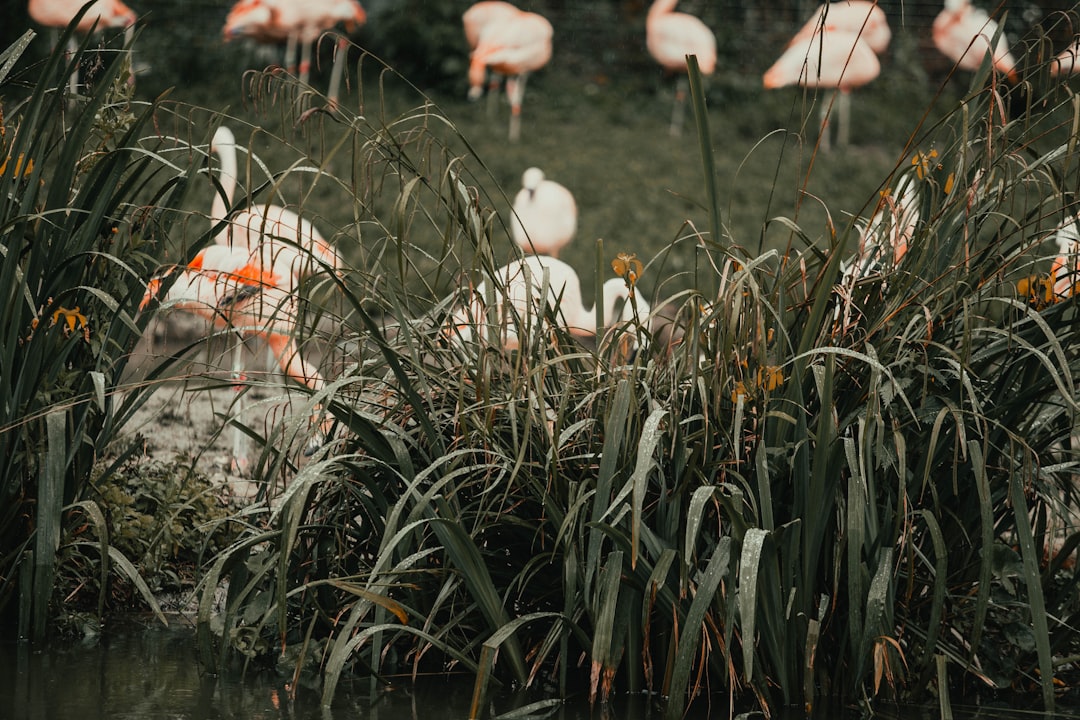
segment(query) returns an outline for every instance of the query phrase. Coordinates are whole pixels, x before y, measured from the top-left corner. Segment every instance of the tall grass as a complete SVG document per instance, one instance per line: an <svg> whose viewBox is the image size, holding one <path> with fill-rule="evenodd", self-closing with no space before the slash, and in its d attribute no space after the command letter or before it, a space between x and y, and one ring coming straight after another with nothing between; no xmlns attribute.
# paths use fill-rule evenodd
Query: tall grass
<svg viewBox="0 0 1080 720"><path fill-rule="evenodd" d="M67 78L87 55L86 41L70 58L58 50L43 65L12 71L34 33L29 32L0 57L0 91L5 100L0 149L0 286L2 290L0 361L0 454L0 609L5 617L18 617L19 636L42 639L49 624L58 550L99 558L99 612L107 595L111 564L142 588L149 603L155 604L132 563L110 546L102 508L86 498L92 472L141 392L119 397L116 392L130 353L146 322L133 313L159 249L155 238L167 232L186 187L184 169L157 153L163 140L139 141L155 113L155 105L132 103L128 54L117 47L99 52L100 66L91 83L82 85L78 97L67 96ZM56 47L65 48L69 32L63 33Z"/></svg>
<svg viewBox="0 0 1080 720"><path fill-rule="evenodd" d="M828 226L824 245L812 241L820 232L777 217L791 232L790 250L743 257L750 239L725 236L715 207L714 234L700 237L699 291L649 299L670 309L672 327L639 325L585 347L559 328L556 312L514 318L523 348L506 353L497 330L457 340L447 320L475 282L490 280L506 236L486 192L481 158L459 158L446 148L454 126L429 105L386 123L340 111L353 139L342 163L358 170L362 212L393 208L364 221L384 231L366 239L365 269L341 285L342 333L352 340L346 366L321 400L340 425L337 440L296 474L265 525L221 555L206 578L200 627L206 661L217 664L260 637L266 654L322 668L326 704L345 675L366 674L381 681L433 672L465 673L477 678L473 716L484 716L498 684L606 701L614 693L647 691L666 698L665 716L676 717L701 693L721 693L732 707L811 705L824 696L866 703L885 698L913 700L967 689L973 680L1003 690L1025 679L1050 709L1060 657L1074 649L1075 580L1042 555L1072 517L1077 349L1075 298L1040 309L1017 293L1015 282L1047 267L1042 240L1076 208L1075 102L1055 89L1016 120L1002 114L1002 93L983 72L946 121L920 132L881 189L897 194L901 181L916 183L920 218L903 261L881 263L840 296L841 262L857 250L859 225ZM226 576L231 590L223 629L212 623L212 590ZM637 293L663 274L663 253L647 262ZM591 273L605 280L618 247L604 246ZM441 293L446 276L460 273L463 292Z"/></svg>
<svg viewBox="0 0 1080 720"><path fill-rule="evenodd" d="M588 346L568 335L551 308L511 319L522 348L506 352L499 327L459 338L449 318L481 280L499 294L493 274L509 238L494 209L505 202L450 121L427 102L394 119L345 107L322 113L320 99L271 74L258 85L283 114L306 108L299 131L343 141L318 143L319 182L349 194L355 221L337 235L358 240L351 268L312 295L313 313L332 320L331 383L269 434L260 480L290 479L283 493L245 512L251 529L213 560L203 578L198 624L202 662L217 669L237 659L276 662L297 675L317 668L328 705L344 677L363 674L378 683L430 673L461 673L476 679L472 716L486 715L500 685L602 702L619 692L647 692L664 699L664 716L678 718L696 697L718 694L729 708L806 706L834 696L853 703L947 697L976 685L1034 693L1051 710L1057 675L1073 672L1060 659L1075 654L1076 577L1043 556L1073 523L1078 354L1076 297L1042 307L1016 291L1016 283L1048 268L1044 239L1058 223L1076 213L1078 105L1038 70L1028 79L1050 89L1013 119L1002 110L1008 89L991 83L985 69L944 122L919 130L880 190L897 198L905 181L918 188L919 219L901 262L883 261L840 292L844 266L860 242L860 223L810 228L780 216L764 223L791 233L788 249L747 256L755 240L726 235L715 191L709 191L712 232L698 236L697 288L668 298L660 295L667 253L648 258L641 276L624 278L670 319L615 329ZM116 333L138 331L128 316L142 285L123 267L124 292L108 293L78 276L49 290L55 304L77 292L84 308L108 295ZM307 461L280 450L318 408L336 423L331 439ZM21 422L1 426L36 460L33 425ZM6 306L22 315L6 327L26 327L44 292ZM588 273L605 280L620 249L607 244ZM81 337L46 336L39 327L31 340L81 349ZM68 413L92 411L95 394L79 387L87 402L59 405ZM36 277L7 250L8 277ZM215 592L228 579L224 614L215 615ZM45 419L57 399L34 394ZM702 142L703 168L712 175L711 144ZM698 91L695 118L707 116ZM867 197L867 216L882 197Z"/></svg>

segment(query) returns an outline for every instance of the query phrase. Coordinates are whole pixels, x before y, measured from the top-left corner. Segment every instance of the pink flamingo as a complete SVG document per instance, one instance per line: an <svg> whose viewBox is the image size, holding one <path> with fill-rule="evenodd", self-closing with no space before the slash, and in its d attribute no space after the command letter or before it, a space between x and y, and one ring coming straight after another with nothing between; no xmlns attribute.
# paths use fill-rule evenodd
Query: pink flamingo
<svg viewBox="0 0 1080 720"><path fill-rule="evenodd" d="M528 74L546 65L551 59L553 29L549 21L536 13L518 11L488 22L480 29L476 46L472 52L469 71L469 98L475 100L482 94L485 78L488 70L507 76L506 91L511 107L509 138L512 142L519 140L521 108Z"/></svg>
<svg viewBox="0 0 1080 720"><path fill-rule="evenodd" d="M848 145L850 118L850 91L870 82L880 74L880 64L875 53L857 32L838 30L825 30L790 45L781 56L764 74L763 82L765 89L773 89L795 84L810 88L833 88L839 91L838 105L839 123L837 145ZM827 151L830 147L828 127L829 103L822 103L821 148Z"/></svg>
<svg viewBox="0 0 1080 720"><path fill-rule="evenodd" d="M275 265L287 260L296 276L307 275L324 265L336 270L341 268L341 259L334 247L330 245L312 223L289 209L272 204L252 205L248 210L239 210L229 213L236 187L238 174L237 152L235 136L227 126L221 126L216 130L211 142L211 150L217 154L221 165L218 177L222 192L215 192L209 217L214 225L227 220L227 224L215 235L215 242L268 256L267 260Z"/></svg>
<svg viewBox="0 0 1080 720"><path fill-rule="evenodd" d="M574 197L567 188L557 182L546 180L542 170L533 166L524 172L522 178L522 188L515 197L511 219L511 230L514 241L524 252L555 257L573 238L576 232L578 211Z"/></svg>
<svg viewBox="0 0 1080 720"><path fill-rule="evenodd" d="M683 122L685 99L687 92L687 55L696 55L700 72L707 76L715 72L717 55L715 35L700 19L692 15L673 11L679 0L655 0L650 7L646 20L646 43L649 53L666 71L679 74L670 129L670 134L674 136L680 134Z"/></svg>
<svg viewBox="0 0 1080 720"><path fill-rule="evenodd" d="M598 333L597 307L585 308L579 278L571 266L555 258L537 255L530 255L506 265L495 272L496 285L493 289L505 348L511 350L520 347L513 312L525 322L537 322L546 311L539 306L540 298L544 297L544 308L555 312L570 333L580 337L592 337ZM624 278L614 278L605 282L601 289L605 323L611 325L632 322L636 318L641 325L648 327L650 305L637 293L631 293ZM468 306L455 314L454 318L461 341L470 342L474 328L482 328L486 318L484 304L487 294L485 281L478 285ZM621 312L615 313L619 302L624 302Z"/></svg>
<svg viewBox="0 0 1080 720"><path fill-rule="evenodd" d="M499 0L486 0L474 4L468 8L462 16L464 32L470 53L476 49L484 27L494 22L506 19L521 11L509 2L503 2ZM499 87L499 75L492 73L488 81L487 89L489 100L489 112L493 107L490 101L496 98Z"/></svg>
<svg viewBox="0 0 1080 720"><path fill-rule="evenodd" d="M994 36L998 34L998 25L984 10L974 7L969 0L945 0L945 7L935 18L932 28L933 40L938 50L956 64L958 68L970 71L977 70L986 56L990 54L993 67L1006 75L1011 82L1017 82L1016 62L1010 52L1004 33L1000 34L995 45L991 48Z"/></svg>
<svg viewBox="0 0 1080 720"><path fill-rule="evenodd" d="M226 41L239 37L249 37L260 43L286 43L285 60L288 70L293 71L296 52L299 46L299 79L306 85L310 79L311 47L322 33L342 22L349 33L366 22L366 14L359 2L351 0L242 0L233 6L226 18L224 36ZM347 55L347 43L342 37L336 45L327 98L332 105L336 104Z"/></svg>
<svg viewBox="0 0 1080 720"><path fill-rule="evenodd" d="M246 337L263 337L286 376L316 392L323 387L324 381L319 371L302 357L293 336L299 312L296 293L297 282L290 265L268 264L263 256L246 248L211 245L197 254L189 264L179 269L179 274L163 297L159 297L164 277L176 272L177 268L150 280L140 306L141 311L157 298L163 306L185 311L207 319L218 329L233 328ZM234 461L241 470L246 469L247 461L242 445L242 435L237 427L234 437ZM235 377L243 376L238 344L234 350L233 371Z"/></svg>
<svg viewBox="0 0 1080 720"><path fill-rule="evenodd" d="M818 8L794 37L789 45L808 39L823 30L842 30L859 33L863 39L878 56L887 51L892 35L885 13L875 0L841 0L837 2L827 2Z"/></svg>
<svg viewBox="0 0 1080 720"><path fill-rule="evenodd" d="M97 0L82 17L75 30L81 33L114 28L125 28L125 43L130 42L136 18L135 12L120 0ZM58 29L67 27L85 4L84 0L29 0L28 13L35 22L49 28ZM78 75L77 70L69 80L69 89L73 96L78 87ZM68 42L68 52L73 53L78 49L73 38Z"/></svg>
<svg viewBox="0 0 1080 720"><path fill-rule="evenodd" d="M1054 260L1050 273L1050 280L1053 284L1053 295L1056 300L1063 300L1080 293L1080 219L1075 218L1059 227L1054 237L1058 246L1059 254Z"/></svg>

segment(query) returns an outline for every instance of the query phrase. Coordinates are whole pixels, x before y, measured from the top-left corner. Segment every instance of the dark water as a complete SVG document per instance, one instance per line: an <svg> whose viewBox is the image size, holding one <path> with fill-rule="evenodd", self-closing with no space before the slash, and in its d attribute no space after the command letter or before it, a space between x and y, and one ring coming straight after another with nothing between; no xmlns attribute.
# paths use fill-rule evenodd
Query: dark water
<svg viewBox="0 0 1080 720"><path fill-rule="evenodd" d="M470 679L422 678L373 691L369 682L341 683L331 708L321 708L318 687L300 686L290 700L289 679L264 670L219 677L203 674L197 660L193 628L182 621L174 621L169 629L155 624L127 624L83 643L53 643L41 651L27 645L0 641L0 720L344 720L434 720L467 718L472 690ZM622 697L605 707L590 707L584 699L574 700L531 713L513 714L537 698L502 697L493 700L489 717L552 718L556 720L660 720L662 713L641 696ZM1039 713L1010 711L999 708L953 708L955 719L992 718L996 720L1031 720L1051 717ZM936 708L899 710L889 707L875 716L889 720L929 720L941 717ZM686 720L729 717L728 707L724 698L716 698L710 708L703 702L695 703ZM855 720L859 713L815 712L815 720ZM1077 717L1076 708L1056 717ZM750 720L760 720L761 715L750 715Z"/></svg>
<svg viewBox="0 0 1080 720"><path fill-rule="evenodd" d="M190 625L175 620L170 628L149 624L111 628L98 638L80 643L52 642L45 650L33 650L29 645L0 642L0 720L257 720L278 718L332 720L364 718L375 720L428 720L467 718L472 690L470 679L422 678L372 692L368 681L340 685L331 709L322 709L317 687L298 687L295 699L289 700L288 679L267 671L250 671L243 677L212 677L202 672L197 660L194 633ZM586 701L570 702L529 717L552 717L560 720L660 718L641 696L621 699L607 708L589 708ZM497 698L493 705L496 715L508 713L537 699ZM688 718L710 717L704 705ZM711 715L724 718L726 711Z"/></svg>

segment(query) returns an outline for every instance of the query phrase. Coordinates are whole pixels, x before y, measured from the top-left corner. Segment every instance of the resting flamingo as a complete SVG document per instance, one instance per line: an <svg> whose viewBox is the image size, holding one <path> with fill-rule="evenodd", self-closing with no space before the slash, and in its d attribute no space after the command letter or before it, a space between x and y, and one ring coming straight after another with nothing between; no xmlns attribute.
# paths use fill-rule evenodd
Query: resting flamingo
<svg viewBox="0 0 1080 720"><path fill-rule="evenodd" d="M945 7L935 18L932 28L933 40L938 50L963 70L973 71L978 69L988 53L994 69L1005 74L1012 83L1017 81L1016 63L1009 50L1005 36L1001 32L992 50L991 43L998 32L998 25L984 10L974 7L969 0L945 0Z"/></svg>
<svg viewBox="0 0 1080 720"><path fill-rule="evenodd" d="M342 22L349 33L366 22L366 13L357 0L249 0L242 0L233 6L227 16L223 32L226 41L239 37L249 37L260 43L286 43L285 62L290 73L296 66L295 55L299 47L299 80L305 84L309 83L311 62L311 47L324 32ZM336 104L347 55L347 41L343 38L336 43L327 97L332 106Z"/></svg>
<svg viewBox="0 0 1080 720"><path fill-rule="evenodd" d="M810 39L814 35L824 30L843 30L858 33L871 49L879 56L887 50L892 36L891 30L884 12L875 0L841 0L837 2L826 2L816 10L789 43L789 46L797 42Z"/></svg>
<svg viewBox="0 0 1080 720"><path fill-rule="evenodd" d="M125 28L125 42L130 43L136 17L135 12L120 0L96 0L82 17L76 27L76 32L85 33L115 28ZM85 4L84 0L29 0L28 13L35 22L49 28L58 29L67 27ZM77 69L69 80L69 90L73 94L77 91L78 81ZM74 53L77 49L74 39L70 39L68 45L69 52Z"/></svg>
<svg viewBox="0 0 1080 720"><path fill-rule="evenodd" d="M546 179L542 170L533 166L524 172L522 178L522 188L515 197L511 219L511 230L514 241L524 252L557 257L559 251L571 241L576 233L578 212L574 197L567 188L556 182Z"/></svg>
<svg viewBox="0 0 1080 720"><path fill-rule="evenodd" d="M294 337L299 314L296 279L289 265L268 264L263 256L246 248L211 245L197 254L188 265L170 270L150 280L140 306L141 311L157 298L164 308L178 309L208 319L216 329L233 328L246 337L263 337L285 375L314 391L320 390L324 382L318 370L301 356ZM237 428L233 446L234 461L240 470L246 469L247 461L242 445L242 435ZM238 344L234 350L233 371L235 377L243 376ZM160 297L162 285L166 277L180 271L164 296Z"/></svg>
<svg viewBox="0 0 1080 720"><path fill-rule="evenodd" d="M880 74L880 64L876 55L867 43L856 32L827 29L790 45L776 62L764 73L763 82L765 89L773 89L795 84L810 88L834 88L839 91L838 106L839 122L837 145L848 145L850 118L850 91L870 82ZM821 149L827 151L830 147L828 120L830 103L823 102L821 108Z"/></svg>
<svg viewBox="0 0 1080 720"><path fill-rule="evenodd" d="M273 255L272 263L277 263L279 259L287 259L297 276L307 275L325 265L337 271L341 266L341 259L334 247L330 245L312 223L287 208L270 204L253 204L249 209L230 212L238 176L237 150L235 136L227 126L221 126L216 130L211 142L211 150L217 154L221 165L218 178L222 192L215 192L210 213L212 223L228 222L214 237L216 243Z"/></svg>
<svg viewBox="0 0 1080 720"><path fill-rule="evenodd" d="M549 62L552 55L552 43L553 29L549 21L536 13L519 11L493 20L481 28L475 48L472 52L469 70L469 98L474 100L480 97L488 70L507 76L506 91L511 107L511 113L508 136L511 142L520 139L520 117L526 82L529 73L541 68Z"/></svg>
<svg viewBox="0 0 1080 720"><path fill-rule="evenodd" d="M538 303L546 285L545 308L554 312L568 332L579 337L592 337L598 333L597 307L584 307L579 277L571 266L564 262L547 256L530 255L506 265L495 272L496 284L494 291L504 347L509 350L517 349L520 345L512 312L526 322L536 322L544 315ZM648 303L637 293L632 293L623 278L614 278L605 282L601 289L605 323L609 325L629 323L636 320L647 327L650 310ZM467 307L455 314L454 319L460 338L468 343L475 328L482 327L485 320L484 302L487 295L487 281L477 286ZM624 303L616 318L616 309L620 302ZM509 301L509 308L503 301Z"/></svg>
<svg viewBox="0 0 1080 720"><path fill-rule="evenodd" d="M715 70L717 57L715 35L700 19L692 15L673 11L679 0L655 0L649 9L646 21L646 43L649 53L666 71L679 74L670 129L672 136L681 134L687 90L687 55L695 55L702 75L711 75Z"/></svg>

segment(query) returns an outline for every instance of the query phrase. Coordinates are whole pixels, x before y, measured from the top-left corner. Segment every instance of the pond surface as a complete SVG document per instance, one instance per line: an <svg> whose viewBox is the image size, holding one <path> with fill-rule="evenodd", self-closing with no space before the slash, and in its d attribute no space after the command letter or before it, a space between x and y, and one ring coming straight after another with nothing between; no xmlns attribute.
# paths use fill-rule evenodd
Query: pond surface
<svg viewBox="0 0 1080 720"><path fill-rule="evenodd" d="M372 696L368 681L340 685L332 708L321 709L318 688L302 686L290 700L288 678L266 671L250 671L246 676L214 677L202 672L197 659L193 627L181 620L173 620L171 626L128 624L81 643L54 642L46 650L32 650L28 644L0 642L0 716L14 720L265 720L283 718L299 720L434 720L467 718L472 690L470 679L425 678L385 688ZM584 698L521 717L566 720L659 720L663 715L640 696L622 696L606 707L590 707ZM992 718L996 720L1031 720L1049 715L992 708L953 708L955 719ZM728 717L726 698L716 698L711 709L699 701L692 708L686 720ZM891 720L927 720L940 717L936 709L886 710L877 716ZM535 700L500 699L493 701L494 715L507 714ZM832 712L815 714L816 720L851 720L859 715ZM1078 717L1075 710L1055 717Z"/></svg>

